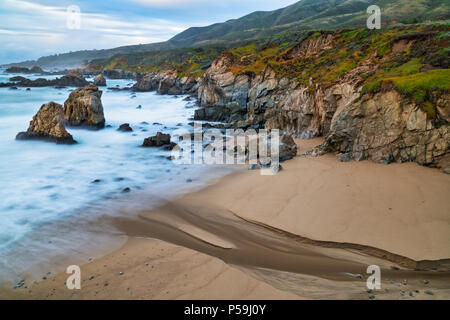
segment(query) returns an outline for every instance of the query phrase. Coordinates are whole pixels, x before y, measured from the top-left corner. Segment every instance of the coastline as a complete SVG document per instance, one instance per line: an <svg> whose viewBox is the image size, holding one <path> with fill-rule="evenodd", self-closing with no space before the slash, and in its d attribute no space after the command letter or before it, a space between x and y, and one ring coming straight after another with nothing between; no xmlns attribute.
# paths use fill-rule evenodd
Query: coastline
<svg viewBox="0 0 450 320"><path fill-rule="evenodd" d="M377 293L376 297L391 299L408 298L431 299L448 299L450 295L448 260L438 265L437 272L411 271L398 264L347 248L328 248L301 242L278 231L284 231L318 241L330 241L370 246L415 260L437 260L450 258L450 248L448 243L450 202L446 196L450 188L450 177L436 170L409 164L380 165L365 161L360 163L341 163L331 154L319 158L298 157L283 164L284 169L277 176L262 176L256 171L239 171L219 179L217 183L177 198L165 205L151 210L139 211L139 219L113 218L109 222L117 226L127 240L122 247L82 266L82 291L70 291L63 285L68 275L61 273L20 289L2 288L0 299L125 299L129 298L150 299L301 299L306 298L369 299L364 280L352 277L345 273L364 275L367 264L380 264L383 275L383 292ZM320 142L314 140L297 140L300 154ZM408 285L399 285L404 279L408 279ZM411 296L408 290L420 290ZM431 288L433 295L424 293Z"/></svg>

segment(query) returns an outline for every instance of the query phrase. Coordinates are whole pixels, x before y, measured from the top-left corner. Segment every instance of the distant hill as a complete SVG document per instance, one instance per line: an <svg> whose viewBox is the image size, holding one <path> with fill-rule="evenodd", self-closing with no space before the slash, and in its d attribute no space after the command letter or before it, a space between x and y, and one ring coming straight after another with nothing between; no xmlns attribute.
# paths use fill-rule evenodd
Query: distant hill
<svg viewBox="0 0 450 320"><path fill-rule="evenodd" d="M92 60L107 59L118 55L174 49L178 48L208 46L217 46L230 47L240 42L271 36L287 31L302 30L352 28L365 26L368 15L365 10L372 4L378 5L382 11L382 25L388 25L398 23L413 23L429 21L450 19L450 1L446 0L302 0L292 5L273 11L257 11L243 17L204 27L195 27L187 29L166 42L118 47L113 49L80 51L43 57L35 61L30 61L8 65L23 66L37 65L43 68L66 68L75 67Z"/></svg>

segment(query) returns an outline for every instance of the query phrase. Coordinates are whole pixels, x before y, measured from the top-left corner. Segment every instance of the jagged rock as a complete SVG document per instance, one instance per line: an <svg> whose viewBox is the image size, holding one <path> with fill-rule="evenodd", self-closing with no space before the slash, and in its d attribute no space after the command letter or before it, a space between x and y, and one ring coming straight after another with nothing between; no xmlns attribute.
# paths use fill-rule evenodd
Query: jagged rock
<svg viewBox="0 0 450 320"><path fill-rule="evenodd" d="M138 75L134 72L129 71L125 70L117 69L106 70L108 69L104 70L103 69L102 74L106 77L107 77L111 79L136 79Z"/></svg>
<svg viewBox="0 0 450 320"><path fill-rule="evenodd" d="M6 73L16 73L35 74L45 74L45 72L38 66L34 66L30 69L29 69L25 67L11 67L5 70Z"/></svg>
<svg viewBox="0 0 450 320"><path fill-rule="evenodd" d="M17 67L13 66L13 67L8 68L4 71L7 73L30 73L30 70L28 68L24 67Z"/></svg>
<svg viewBox="0 0 450 320"><path fill-rule="evenodd" d="M164 70L154 73L150 73L146 74L139 78L136 84L132 88L132 90L145 92L146 91L156 91L161 94L177 95L185 93L195 93L197 89L197 82L193 77L188 77L178 78L178 74L176 70Z"/></svg>
<svg viewBox="0 0 450 320"><path fill-rule="evenodd" d="M450 153L448 153L438 162L437 167L439 168L444 172L448 174L450 174Z"/></svg>
<svg viewBox="0 0 450 320"><path fill-rule="evenodd" d="M72 71L71 69L68 75L71 76L79 78L83 78L83 74L80 70L76 69L72 69Z"/></svg>
<svg viewBox="0 0 450 320"><path fill-rule="evenodd" d="M102 74L97 75L94 79L93 84L93 85L98 86L106 86L106 80Z"/></svg>
<svg viewBox="0 0 450 320"><path fill-rule="evenodd" d="M104 128L105 122L102 103L101 101L102 91L98 90L98 87L91 85L76 90L71 93L64 104L64 117L67 123L71 126L80 126L90 128L99 129Z"/></svg>
<svg viewBox="0 0 450 320"><path fill-rule="evenodd" d="M125 132L132 132L133 130L128 123L127 123L120 125L120 127L118 129L118 131Z"/></svg>
<svg viewBox="0 0 450 320"><path fill-rule="evenodd" d="M145 139L142 146L145 147L159 147L172 144L171 143L170 140L171 138L169 134L164 134L160 132L157 132L156 136L153 136Z"/></svg>
<svg viewBox="0 0 450 320"><path fill-rule="evenodd" d="M41 67L37 66L33 66L30 70L30 72L35 73L43 74L45 73L43 69Z"/></svg>
<svg viewBox="0 0 450 320"><path fill-rule="evenodd" d="M44 140L58 143L59 144L74 144L76 143L71 134L66 131L64 124L64 115L62 106L54 102L49 102L49 103L42 105L39 111L33 118L26 132L20 132L16 137L17 140Z"/></svg>
<svg viewBox="0 0 450 320"><path fill-rule="evenodd" d="M291 159L297 156L297 146L291 134L284 134L280 139L279 151L279 155L280 161L290 160Z"/></svg>
<svg viewBox="0 0 450 320"><path fill-rule="evenodd" d="M439 162L450 152L450 129L448 125L435 126L434 121L412 100L402 95L387 85L382 91L372 94L363 95L360 99L337 111L334 117L329 134L326 136L324 144L320 148L326 152L335 152L341 154L347 160L360 160L369 159L376 162L388 164L394 162L406 162L413 161L423 165L438 166Z"/></svg>
<svg viewBox="0 0 450 320"><path fill-rule="evenodd" d="M20 76L17 76L9 78L9 81L14 82L21 82L28 79L24 78L26 77Z"/></svg>
<svg viewBox="0 0 450 320"><path fill-rule="evenodd" d="M24 87L45 87L49 86L60 87L70 86L77 87L82 87L90 84L82 77L71 75L65 75L65 76L51 80L48 80L44 78L40 78L33 80L28 79L24 77L19 76L10 78L12 79L9 80L14 82L4 83L0 84L0 86L5 87L17 86Z"/></svg>
<svg viewBox="0 0 450 320"><path fill-rule="evenodd" d="M51 83L56 86L64 86L81 87L89 85L89 82L82 77L84 76L78 76L69 74L62 77L54 80L50 80L50 84Z"/></svg>
<svg viewBox="0 0 450 320"><path fill-rule="evenodd" d="M153 78L151 74L147 74L138 81L132 88L135 91L145 92L148 91L155 91L157 87L155 81L154 83Z"/></svg>

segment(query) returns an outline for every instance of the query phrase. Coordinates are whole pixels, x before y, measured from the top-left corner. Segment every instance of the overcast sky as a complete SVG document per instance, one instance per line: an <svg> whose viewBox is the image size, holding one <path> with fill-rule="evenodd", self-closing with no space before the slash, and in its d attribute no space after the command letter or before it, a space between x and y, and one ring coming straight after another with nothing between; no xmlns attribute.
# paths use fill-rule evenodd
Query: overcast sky
<svg viewBox="0 0 450 320"><path fill-rule="evenodd" d="M102 0L98 1L88 0L0 0L0 63L6 63L38 58L43 55L88 49L103 49L126 45L164 41L191 26L203 26L239 17L257 10L274 10L298 2L294 0ZM66 9L70 6L78 6L81 12L80 29L68 28L68 14ZM76 26L77 19L69 18L69 25Z"/></svg>

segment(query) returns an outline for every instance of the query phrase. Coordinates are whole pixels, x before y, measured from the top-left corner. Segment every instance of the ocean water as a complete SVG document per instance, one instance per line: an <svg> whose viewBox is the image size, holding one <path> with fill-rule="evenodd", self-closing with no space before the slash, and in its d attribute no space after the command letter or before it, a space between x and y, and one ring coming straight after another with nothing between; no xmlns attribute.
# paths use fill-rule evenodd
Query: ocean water
<svg viewBox="0 0 450 320"><path fill-rule="evenodd" d="M112 126L99 131L67 128L79 144L69 146L37 141L15 141L16 134L27 129L29 122L42 104L52 101L62 104L74 88L58 89L47 87L15 90L0 87L0 268L9 268L17 274L26 269L22 264L30 264L26 257L42 258L71 246L75 236L80 240L86 240L88 236L81 234L88 225L87 221L101 215L117 215L125 206L150 206L151 199L168 198L195 186L201 186L212 169L200 166L180 166L167 159L171 152L153 148L140 148L143 139L159 132L170 133L180 128L189 129L188 123L194 112L193 105L183 100L184 96L164 96L149 92L139 93L103 89L102 101L107 125ZM126 87L134 81L106 79L108 87ZM130 133L117 132L117 128L123 123L129 123L134 130ZM81 226L71 236L64 221ZM0 72L0 82L5 82L13 75ZM129 187L132 191L126 194L121 191ZM147 199L144 203L138 204L140 199ZM194 183L186 183L191 178ZM83 244L79 240L78 247Z"/></svg>

